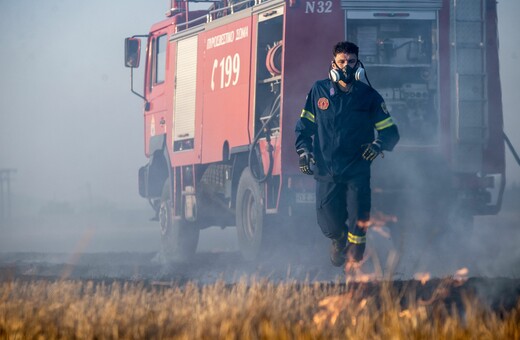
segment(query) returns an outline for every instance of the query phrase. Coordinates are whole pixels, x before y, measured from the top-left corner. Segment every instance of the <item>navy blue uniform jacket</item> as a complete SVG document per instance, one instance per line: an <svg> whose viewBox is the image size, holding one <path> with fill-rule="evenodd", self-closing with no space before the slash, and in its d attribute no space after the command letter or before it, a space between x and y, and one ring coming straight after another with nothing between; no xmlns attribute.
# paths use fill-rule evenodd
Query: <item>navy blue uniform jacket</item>
<svg viewBox="0 0 520 340"><path fill-rule="evenodd" d="M295 129L296 135L296 149L305 149L314 153L316 163L315 178L320 180L342 182L359 175L370 174L370 162L362 159L363 145L371 143L375 140L375 129L383 150L391 151L399 140L398 130L390 115L380 94L370 86L358 81L354 82L351 90L348 94L340 90L338 86L329 79L316 81L308 94L305 105Z"/></svg>

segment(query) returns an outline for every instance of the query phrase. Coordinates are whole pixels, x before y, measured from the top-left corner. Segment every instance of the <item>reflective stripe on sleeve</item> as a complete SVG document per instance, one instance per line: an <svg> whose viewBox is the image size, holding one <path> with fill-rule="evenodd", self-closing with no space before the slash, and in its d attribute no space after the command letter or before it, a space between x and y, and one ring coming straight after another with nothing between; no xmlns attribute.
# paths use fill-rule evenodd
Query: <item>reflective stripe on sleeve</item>
<svg viewBox="0 0 520 340"><path fill-rule="evenodd" d="M305 118L314 123L315 121L315 115L310 112L302 109L301 118Z"/></svg>
<svg viewBox="0 0 520 340"><path fill-rule="evenodd" d="M391 116L375 124L376 131L377 130L382 130L391 126L395 124L394 123Z"/></svg>
<svg viewBox="0 0 520 340"><path fill-rule="evenodd" d="M366 243L366 236L358 236L354 235L349 232L348 233L348 239L349 243L357 244L361 244Z"/></svg>

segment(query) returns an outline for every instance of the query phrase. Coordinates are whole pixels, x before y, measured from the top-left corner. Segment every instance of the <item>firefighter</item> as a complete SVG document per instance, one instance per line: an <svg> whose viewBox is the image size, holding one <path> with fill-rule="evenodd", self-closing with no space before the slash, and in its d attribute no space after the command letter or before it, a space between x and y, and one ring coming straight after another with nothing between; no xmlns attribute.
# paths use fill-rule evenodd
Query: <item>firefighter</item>
<svg viewBox="0 0 520 340"><path fill-rule="evenodd" d="M299 167L304 174L313 175L316 181L316 199L317 221L324 235L332 240L330 259L334 266L342 266L345 262L353 264L361 261L365 250L367 228L369 224L371 203L370 174L370 166L373 160L385 150L391 151L399 140L398 129L391 117L380 94L370 86L356 79L365 72L358 58L359 47L350 42L338 42L333 49L333 59L329 69L329 78L315 82L307 96L304 108L296 125L296 150L299 156ZM378 132L375 136L374 129Z"/></svg>

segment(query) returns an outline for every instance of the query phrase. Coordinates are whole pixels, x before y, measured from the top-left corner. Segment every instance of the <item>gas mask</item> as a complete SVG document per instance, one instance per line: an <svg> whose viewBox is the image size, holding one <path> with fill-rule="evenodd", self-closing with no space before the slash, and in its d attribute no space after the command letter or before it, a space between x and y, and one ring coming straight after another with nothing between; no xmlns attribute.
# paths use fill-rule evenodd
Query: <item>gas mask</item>
<svg viewBox="0 0 520 340"><path fill-rule="evenodd" d="M330 67L329 73L329 77L333 82L337 82L342 81L347 84L351 83L355 80L357 81L365 79L365 71L362 65L358 60L355 67L352 67L348 65L342 69L338 67L334 60L333 63L337 68Z"/></svg>

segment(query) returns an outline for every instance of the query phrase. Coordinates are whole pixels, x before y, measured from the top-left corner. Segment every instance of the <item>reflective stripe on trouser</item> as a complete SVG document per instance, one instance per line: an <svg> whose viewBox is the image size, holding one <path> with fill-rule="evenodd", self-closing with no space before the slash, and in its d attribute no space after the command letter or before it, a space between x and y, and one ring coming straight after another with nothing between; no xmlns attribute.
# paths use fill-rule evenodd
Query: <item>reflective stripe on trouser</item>
<svg viewBox="0 0 520 340"><path fill-rule="evenodd" d="M362 244L366 243L366 236L358 236L353 234L349 232L348 233L348 242L354 244Z"/></svg>
<svg viewBox="0 0 520 340"><path fill-rule="evenodd" d="M370 218L371 199L370 182L370 175L363 175L351 179L344 183L340 183L317 181L316 186L316 201L317 221L324 235L329 238L336 239L346 237L347 232L352 235L358 237L365 237L366 233L366 223Z"/></svg>

